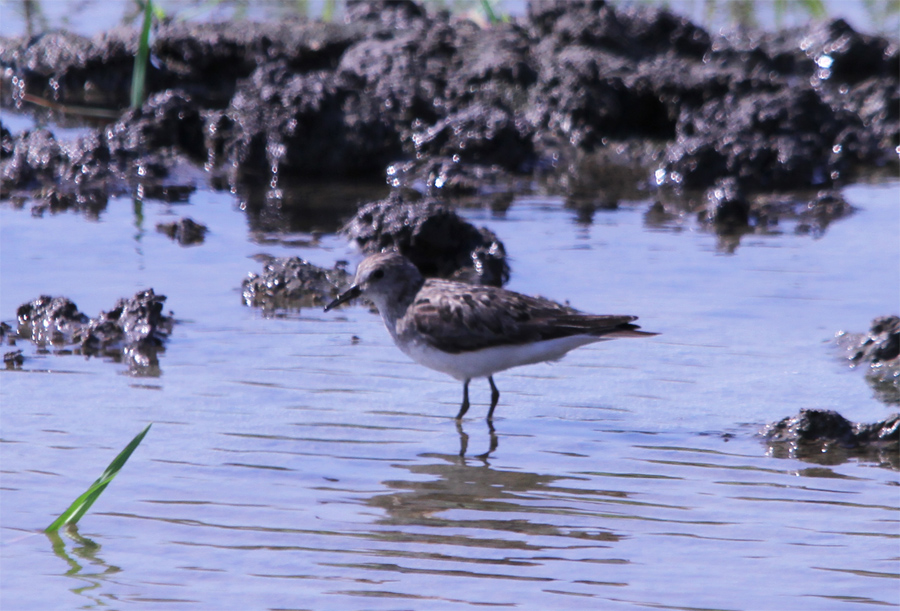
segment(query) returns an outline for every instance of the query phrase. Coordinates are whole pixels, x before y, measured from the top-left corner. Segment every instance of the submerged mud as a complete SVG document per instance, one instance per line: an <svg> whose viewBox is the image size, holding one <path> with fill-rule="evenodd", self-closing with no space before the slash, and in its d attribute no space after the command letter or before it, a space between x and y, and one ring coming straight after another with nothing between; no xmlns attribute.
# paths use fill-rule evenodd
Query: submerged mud
<svg viewBox="0 0 900 611"><path fill-rule="evenodd" d="M852 423L835 411L803 409L795 416L785 418L778 422L768 425L762 433L773 455L780 458L791 457L821 464L839 464L851 458L877 462L900 470L900 414L894 414L885 420L869 424Z"/></svg>
<svg viewBox="0 0 900 611"><path fill-rule="evenodd" d="M862 368L866 371L866 379L873 391L876 398L886 404L900 405L900 317L893 315L875 318L872 322L867 333L838 332L836 339L837 345L843 350L851 367Z"/></svg>
<svg viewBox="0 0 900 611"><path fill-rule="evenodd" d="M798 414L767 425L762 432L772 454L777 457L790 457L822 464L837 464L852 459L881 463L900 470L900 414L894 414L884 420L867 424L850 422L837 412L830 410L802 409ZM865 368L867 381L873 390L875 398L887 405L900 405L900 317L892 315L874 318L867 333L838 332L835 343L843 352L850 366Z"/></svg>
<svg viewBox="0 0 900 611"><path fill-rule="evenodd" d="M898 366L900 354L900 317L893 315L880 317L873 320L867 333L852 333L842 332L838 334L838 343L848 351L848 358L853 365L868 364L875 366Z"/></svg>
<svg viewBox="0 0 900 611"><path fill-rule="evenodd" d="M674 194L663 190L647 212L644 219L648 226L664 227L692 220L717 234L720 248L730 253L737 248L743 236L749 234L770 234L782 231L784 226L792 227L793 234L821 237L831 224L853 213L854 209L843 197L839 190L799 191L772 193L753 193L742 187L736 179L729 177L717 181L714 186L699 194Z"/></svg>
<svg viewBox="0 0 900 611"><path fill-rule="evenodd" d="M203 243L208 229L206 226L196 222L187 216L176 221L168 223L160 223L155 226L157 231L166 235L183 246L189 246Z"/></svg>

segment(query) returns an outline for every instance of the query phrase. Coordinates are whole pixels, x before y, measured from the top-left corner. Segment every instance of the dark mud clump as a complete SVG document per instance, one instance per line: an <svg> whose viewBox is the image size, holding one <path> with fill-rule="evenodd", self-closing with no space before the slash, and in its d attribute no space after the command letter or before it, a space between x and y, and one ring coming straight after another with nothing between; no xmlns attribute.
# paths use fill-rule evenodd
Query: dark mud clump
<svg viewBox="0 0 900 611"><path fill-rule="evenodd" d="M208 229L205 225L200 224L187 217L185 217L170 223L161 223L156 225L156 230L168 236L183 246L195 245L203 243Z"/></svg>
<svg viewBox="0 0 900 611"><path fill-rule="evenodd" d="M25 361L25 358L21 349L4 353L4 359L3 357L4 365L7 370L21 369Z"/></svg>
<svg viewBox="0 0 900 611"><path fill-rule="evenodd" d="M750 193L733 176L717 180L715 185L701 194L683 194L672 197L671 193L662 191L645 216L648 226L665 227L694 220L718 235L720 249L730 252L736 249L742 237L749 234L773 234L789 230L796 234L821 237L831 224L854 213L855 209L844 199L839 190L830 189L813 192L798 191L779 193Z"/></svg>
<svg viewBox="0 0 900 611"><path fill-rule="evenodd" d="M366 253L371 254L392 250L398 251L412 261L426 277L452 278L468 282L500 286L509 279L509 269L503 244L492 232L485 228L478 229L460 217L451 207L431 197L409 202L398 191L386 199L361 206L355 217L349 221L342 231Z"/></svg>
<svg viewBox="0 0 900 611"><path fill-rule="evenodd" d="M895 469L900 469L900 414L895 414L883 421L870 424L856 424L847 420L837 412L829 410L804 410L797 415L767 426L763 433L773 455L780 458L792 457L822 464L839 464L851 458L877 462L888 465Z"/></svg>
<svg viewBox="0 0 900 611"><path fill-rule="evenodd" d="M900 355L900 316L885 316L873 319L869 332L865 334L854 334L842 332L838 334L838 342L848 350L848 358L855 365L863 364L882 365L896 361Z"/></svg>
<svg viewBox="0 0 900 611"><path fill-rule="evenodd" d="M43 296L17 308L17 329L9 333L9 340L25 339L33 342L40 351L52 350L57 354L81 354L88 357L101 356L118 362L125 361L131 374L142 376L159 376L158 354L164 351L164 343L171 333L174 319L162 313L165 296L155 294L152 289L147 289L128 299L119 299L111 310L92 319L81 312L69 298Z"/></svg>
<svg viewBox="0 0 900 611"><path fill-rule="evenodd" d="M262 308L266 312L282 309L321 308L333 300L350 286L352 278L348 272L339 266L329 269L323 269L297 257L288 258L266 258L262 275L252 273L242 282L242 297L245 305Z"/></svg>
<svg viewBox="0 0 900 611"><path fill-rule="evenodd" d="M349 4L344 24L287 19L276 23L160 23L154 34L148 86L151 95L140 109L125 111L137 37L132 29L116 29L89 39L63 32L0 40L2 105L24 109L37 97L55 105L101 105L122 112L118 119L72 142L59 142L43 129L15 135L0 129L0 176L4 197L31 198L50 208L102 209L111 194L129 191L145 196L158 188L190 185L176 168L185 163L203 164L218 185L255 201L279 200L298 179L328 180L384 176L387 167L404 168L387 176L392 185L468 194L529 187L524 177L561 173L569 184L590 184L579 175L613 152L629 170L620 190L605 191L602 200L616 201L639 186L656 185L672 191L671 198L695 197L713 226L735 234L758 218L743 198L778 190L833 190L865 169L895 163L900 137L900 57L896 41L858 33L842 20L774 33L740 30L715 35L666 10L637 6L618 7L599 0L551 0L530 2L526 17L485 27L409 1L374 0ZM649 157L637 143L654 143L661 153ZM701 195L710 188L727 194L712 201Z"/></svg>
<svg viewBox="0 0 900 611"><path fill-rule="evenodd" d="M873 320L868 333L856 333L838 332L836 339L837 345L845 350L846 356L852 367L866 367L866 380L873 389L876 398L887 404L900 405L900 316L884 316Z"/></svg>
<svg viewBox="0 0 900 611"><path fill-rule="evenodd" d="M18 337L27 338L39 345L55 344L62 345L74 343L76 335L86 326L90 319L79 311L74 302L64 297L55 297L43 296L33 301L22 305L17 309Z"/></svg>

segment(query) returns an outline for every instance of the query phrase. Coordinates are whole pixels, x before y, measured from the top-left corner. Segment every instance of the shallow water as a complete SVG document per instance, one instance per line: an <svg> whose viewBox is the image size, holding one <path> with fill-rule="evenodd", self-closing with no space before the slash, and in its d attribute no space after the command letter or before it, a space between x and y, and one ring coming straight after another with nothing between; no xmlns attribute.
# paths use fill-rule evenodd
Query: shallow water
<svg viewBox="0 0 900 611"><path fill-rule="evenodd" d="M900 605L900 478L896 471L858 460L831 465L771 457L755 433L765 424L808 408L836 409L856 422L882 419L892 411L873 397L862 372L849 370L831 341L836 330L865 331L873 317L899 311L900 182L849 187L844 194L859 211L829 227L821 238L795 234L789 222L775 235L746 236L732 255L690 220L660 228L646 223L647 201L595 213L590 224L553 198L520 198L504 213L464 209L463 216L498 233L512 256L512 290L542 294L597 313L634 313L655 338L601 343L574 351L564 361L503 372L495 378L502 394L495 421L497 449L482 459L493 441L484 420L490 392L482 379L472 383L473 406L459 430L452 419L461 396L460 383L409 362L392 344L379 319L362 306L331 313L307 309L271 319L241 304L240 280L261 267L254 254L298 255L324 266L361 257L335 235L265 234L253 229L231 195L199 189L185 205L146 200L137 215L131 199L114 199L95 221L70 213L38 217L0 204L0 319L11 321L18 305L46 293L69 296L89 316L148 286L165 295L178 323L160 360L160 378L132 378L121 364L69 355L38 354L27 344L24 369L0 376L2 487L0 498L0 606L4 609L444 609L483 605L527 609L844 609ZM154 428L73 535L53 539L38 533L93 481L122 447L150 421ZM205 244L184 249L152 227L186 215L210 227Z"/></svg>
<svg viewBox="0 0 900 611"><path fill-rule="evenodd" d="M860 32L896 35L898 18L891 0L823 0L819 2L742 2L736 0L615 0L614 4L620 7L648 5L662 6L699 24L711 31L729 27L740 21L768 29L802 26L816 20L820 8L823 19L843 19ZM82 0L71 2L31 0L31 28L65 28L84 35L90 35L127 23L133 25L139 21L140 10L132 0ZM157 0L154 4L168 16L179 19L228 21L251 20L274 20L305 15L319 18L328 0L306 0L294 3L280 2L242 2L238 0L220 0L215 3L179 0ZM0 36L15 36L25 34L29 26L23 2L4 0L0 5ZM451 2L424 2L437 8L448 7L456 13L480 20L484 19L483 6L479 0L455 0ZM528 0L491 0L495 14L521 18L527 11ZM335 18L340 19L343 13L343 2L335 2Z"/></svg>

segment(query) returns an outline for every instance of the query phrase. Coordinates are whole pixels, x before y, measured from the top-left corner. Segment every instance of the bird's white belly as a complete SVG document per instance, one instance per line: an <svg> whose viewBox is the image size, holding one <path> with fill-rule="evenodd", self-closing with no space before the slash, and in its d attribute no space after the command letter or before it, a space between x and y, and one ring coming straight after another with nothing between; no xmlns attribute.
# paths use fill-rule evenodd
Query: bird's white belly
<svg viewBox="0 0 900 611"><path fill-rule="evenodd" d="M514 367L541 362L558 360L574 348L599 341L604 341L609 338L584 335L578 335L528 344L497 346L475 351L456 353L447 353L423 343L411 343L399 346L408 356L418 363L451 376L462 381L472 378L483 377Z"/></svg>

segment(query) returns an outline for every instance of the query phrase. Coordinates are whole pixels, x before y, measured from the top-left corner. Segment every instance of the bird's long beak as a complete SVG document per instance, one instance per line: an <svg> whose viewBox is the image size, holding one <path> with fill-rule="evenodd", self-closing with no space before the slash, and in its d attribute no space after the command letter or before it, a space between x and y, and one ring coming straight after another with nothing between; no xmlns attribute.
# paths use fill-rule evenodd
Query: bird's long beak
<svg viewBox="0 0 900 611"><path fill-rule="evenodd" d="M353 285L346 291L339 296L325 307L323 311L327 312L340 305L350 300L360 296L361 290L358 285Z"/></svg>

